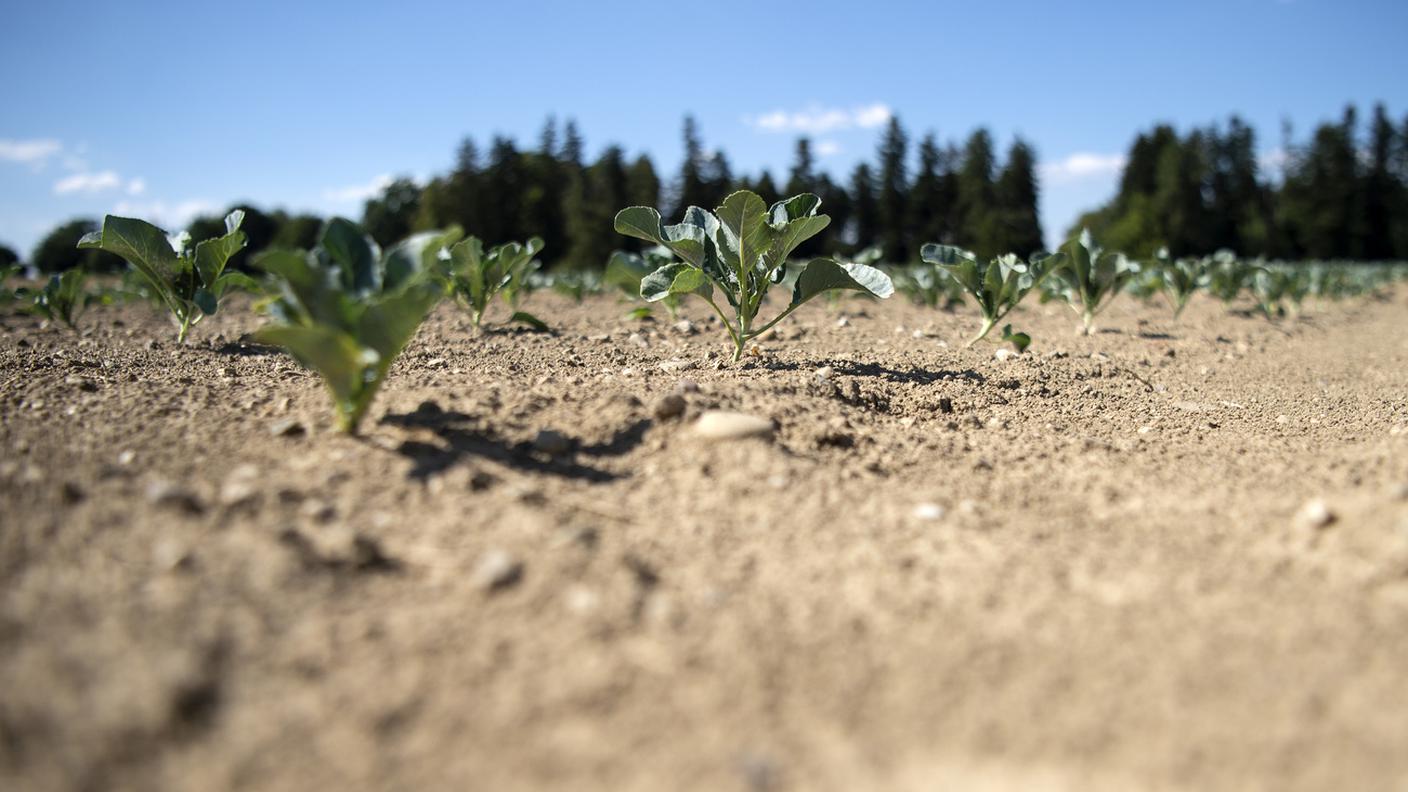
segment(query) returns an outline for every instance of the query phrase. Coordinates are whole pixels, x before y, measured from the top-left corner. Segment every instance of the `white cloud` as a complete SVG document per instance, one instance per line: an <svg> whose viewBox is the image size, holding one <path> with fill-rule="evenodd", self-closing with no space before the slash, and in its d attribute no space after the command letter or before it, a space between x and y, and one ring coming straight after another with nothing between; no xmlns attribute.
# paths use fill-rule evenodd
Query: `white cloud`
<svg viewBox="0 0 1408 792"><path fill-rule="evenodd" d="M121 187L122 180L116 172L107 169L108 171L75 173L60 180L54 184L54 192L60 195L78 192L87 193L94 193Z"/></svg>
<svg viewBox="0 0 1408 792"><path fill-rule="evenodd" d="M795 132L807 134L818 134L855 128L873 128L886 124L893 115L892 109L882 102L847 109L841 108L827 108L815 105L799 111L776 110L757 117L744 117L745 124L767 132Z"/></svg>
<svg viewBox="0 0 1408 792"><path fill-rule="evenodd" d="M394 180L390 174L380 174L366 184L335 188L330 188L323 191L324 200L337 203L356 203L368 200L378 195Z"/></svg>
<svg viewBox="0 0 1408 792"><path fill-rule="evenodd" d="M0 139L0 160L37 165L41 165L62 150L62 145L59 141L52 139L42 139L20 140Z"/></svg>
<svg viewBox="0 0 1408 792"><path fill-rule="evenodd" d="M128 184L126 189L128 194L134 196L140 196L145 192L146 188L145 180L139 177L131 180Z"/></svg>
<svg viewBox="0 0 1408 792"><path fill-rule="evenodd" d="M839 143L833 140L820 140L815 144L814 149L817 156L822 157L829 157L841 153L842 147Z"/></svg>
<svg viewBox="0 0 1408 792"><path fill-rule="evenodd" d="M1054 183L1063 183L1080 181L1096 178L1105 178L1119 174L1126 165L1127 157L1122 154L1102 154L1083 152L1078 152L1056 162L1044 163L1039 166L1041 176L1047 181Z"/></svg>
<svg viewBox="0 0 1408 792"><path fill-rule="evenodd" d="M170 231L178 231L187 227L197 215L215 213L219 209L213 202L202 199L193 199L175 203L169 203L160 200L143 202L125 200L118 202L111 212L116 215L141 218Z"/></svg>

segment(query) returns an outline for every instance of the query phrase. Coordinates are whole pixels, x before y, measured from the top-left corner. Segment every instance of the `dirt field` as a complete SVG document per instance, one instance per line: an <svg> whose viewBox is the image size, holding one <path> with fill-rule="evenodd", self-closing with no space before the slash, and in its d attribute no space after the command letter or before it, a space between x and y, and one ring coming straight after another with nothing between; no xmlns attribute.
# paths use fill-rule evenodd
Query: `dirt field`
<svg viewBox="0 0 1408 792"><path fill-rule="evenodd" d="M556 321L556 335L498 331L476 336L452 305L441 305L399 362L358 439L336 435L320 383L282 354L239 341L259 320L237 307L199 327L186 348L142 305L89 312L82 337L14 315L0 321L0 788L11 790L427 789L682 790L1407 790L1408 776L1408 287L1385 298L1314 307L1304 319L1273 323L1197 301L1176 325L1165 308L1119 300L1091 338L1074 335L1076 317L1064 307L1030 305L1017 320L1037 341L1021 359L994 360L992 345L961 349L977 319L890 302L808 307L737 367L698 303L685 307L696 328L622 322L623 303L602 296L580 306L538 294L527 307ZM703 439L692 422L713 408L772 420L771 438Z"/></svg>

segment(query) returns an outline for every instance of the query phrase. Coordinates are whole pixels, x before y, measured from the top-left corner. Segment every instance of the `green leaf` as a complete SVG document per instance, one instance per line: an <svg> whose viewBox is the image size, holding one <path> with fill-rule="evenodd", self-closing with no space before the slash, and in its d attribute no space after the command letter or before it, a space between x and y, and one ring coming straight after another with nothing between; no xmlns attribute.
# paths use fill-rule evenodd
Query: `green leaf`
<svg viewBox="0 0 1408 792"><path fill-rule="evenodd" d="M830 259L821 258L810 261L798 277L793 291L792 306L797 306L826 291L834 289L845 289L861 291L882 299L890 297L895 289L889 277L879 270L864 264L838 263Z"/></svg>
<svg viewBox="0 0 1408 792"><path fill-rule="evenodd" d="M99 249L122 257L147 278L155 289L170 295L178 278L184 270L164 231L144 220L107 215L99 231L89 233L80 240L77 247L85 249Z"/></svg>
<svg viewBox="0 0 1408 792"><path fill-rule="evenodd" d="M648 302L655 302L675 294L681 295L691 293L695 293L708 298L712 296L712 286L707 275L701 270L685 263L673 263L660 268L643 278L640 283L640 296Z"/></svg>
<svg viewBox="0 0 1408 792"><path fill-rule="evenodd" d="M720 251L725 266L749 270L758 265L764 252L770 248L777 232L767 223L767 205L760 197L750 191L738 191L728 196L715 212L721 232L716 238L716 244Z"/></svg>
<svg viewBox="0 0 1408 792"><path fill-rule="evenodd" d="M194 263L202 285L208 289L212 287L220 277L229 259L246 245L246 235L238 229L245 213L237 209L226 218L227 234L221 237L202 241L196 245L194 253Z"/></svg>
<svg viewBox="0 0 1408 792"><path fill-rule="evenodd" d="M318 372L334 398L341 416L365 409L359 402L366 382L364 373L368 367L378 362L375 352L361 348L351 336L326 326L276 325L262 328L254 334L258 342L284 348L304 366Z"/></svg>
<svg viewBox="0 0 1408 792"><path fill-rule="evenodd" d="M230 289L237 289L253 294L262 294L265 290L264 286L259 282L244 273L231 271L223 274L216 280L213 290L217 296L223 297Z"/></svg>
<svg viewBox="0 0 1408 792"><path fill-rule="evenodd" d="M361 294L374 293L382 288L382 274L378 265L379 257L375 243L365 235L359 226L343 218L332 218L324 229L319 249L340 269L342 285L349 291Z"/></svg>
<svg viewBox="0 0 1408 792"><path fill-rule="evenodd" d="M1011 324L1006 324L1002 330L1002 341L1011 342L1019 354L1025 351L1031 343L1031 339L1029 335L1023 332L1013 332Z"/></svg>
<svg viewBox="0 0 1408 792"><path fill-rule="evenodd" d="M519 323L527 325L540 332L546 332L550 329L547 324L530 313L523 311L515 311L508 320L512 323Z"/></svg>
<svg viewBox="0 0 1408 792"><path fill-rule="evenodd" d="M440 253L457 243L463 236L463 231L457 226L443 231L426 231L411 235L386 251L383 262L384 288L395 288L408 280L412 275L422 272L433 271L438 265Z"/></svg>
<svg viewBox="0 0 1408 792"><path fill-rule="evenodd" d="M361 345L377 352L384 367L388 367L409 341L441 296L441 292L429 280L410 285L401 292L372 299L365 307L358 321L356 337Z"/></svg>
<svg viewBox="0 0 1408 792"><path fill-rule="evenodd" d="M653 318L653 312L650 306L640 306L626 313L624 318L629 320L638 321L645 321Z"/></svg>
<svg viewBox="0 0 1408 792"><path fill-rule="evenodd" d="M218 306L218 301L216 295L210 291L202 288L196 290L193 297L193 301L203 314L209 315L213 315L217 312Z"/></svg>

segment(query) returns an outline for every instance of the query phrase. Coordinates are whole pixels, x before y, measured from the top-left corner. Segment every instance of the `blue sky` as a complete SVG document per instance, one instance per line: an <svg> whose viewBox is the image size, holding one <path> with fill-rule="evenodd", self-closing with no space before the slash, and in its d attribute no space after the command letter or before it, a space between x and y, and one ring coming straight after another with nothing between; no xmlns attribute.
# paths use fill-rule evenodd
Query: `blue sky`
<svg viewBox="0 0 1408 792"><path fill-rule="evenodd" d="M1260 148L1272 160L1286 118L1302 140L1311 126L1355 101L1364 115L1380 100L1398 120L1408 113L1408 2L1330 2L1326 0L1222 0L1215 2L855 2L670 4L649 2L377 3L7 2L0 19L0 241L26 254L59 221L113 211L147 217L177 228L195 212L217 210L236 201L357 217L366 193L391 173L423 177L447 170L459 139L504 133L532 146L547 115L576 118L592 154L611 141L651 155L666 174L679 167L681 118L693 112L710 147L724 147L738 171L786 171L797 133L807 130L825 153L821 166L840 175L874 152L881 120L896 113L914 138L927 129L958 140L984 124L1004 147L1018 134L1036 145L1042 165L1042 219L1049 238L1113 190L1121 156L1137 132L1160 120L1186 128L1240 114L1258 129Z"/></svg>

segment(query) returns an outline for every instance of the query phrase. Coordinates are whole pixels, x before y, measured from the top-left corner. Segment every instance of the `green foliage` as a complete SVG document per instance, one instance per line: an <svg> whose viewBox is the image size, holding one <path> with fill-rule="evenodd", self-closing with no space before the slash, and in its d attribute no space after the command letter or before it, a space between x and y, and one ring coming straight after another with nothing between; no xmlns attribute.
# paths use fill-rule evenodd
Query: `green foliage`
<svg viewBox="0 0 1408 792"><path fill-rule="evenodd" d="M1083 231L1078 237L1069 241L1062 250L1063 256L1060 266L1051 273L1061 295L1075 311L1081 315L1086 334L1092 332L1094 316L1107 305L1110 298L1119 293L1138 272L1140 266L1122 253L1105 250L1096 244L1088 231Z"/></svg>
<svg viewBox="0 0 1408 792"><path fill-rule="evenodd" d="M640 254L627 251L617 251L612 254L602 277L603 283L619 290L630 299L641 299L640 285L642 280L653 272L671 263L674 257L668 247L654 245ZM669 294L660 300L672 320L677 318L682 301L681 295ZM639 319L651 316L650 306L642 306L631 311L630 318Z"/></svg>
<svg viewBox="0 0 1408 792"><path fill-rule="evenodd" d="M253 262L277 280L281 294L268 306L274 322L257 331L258 341L282 347L305 366L319 373L331 395L339 429L353 434L384 381L389 368L445 291L435 274L446 246L460 238L460 230L416 234L384 252L355 223L336 217L325 226L319 245L312 252L279 250L264 253Z"/></svg>
<svg viewBox="0 0 1408 792"><path fill-rule="evenodd" d="M1172 259L1167 248L1160 248L1155 255L1156 266L1154 270L1159 280L1160 285L1174 311L1175 319L1180 316L1192 295L1200 288L1206 285L1209 278L1208 271L1209 259L1180 258Z"/></svg>
<svg viewBox="0 0 1408 792"><path fill-rule="evenodd" d="M502 292L512 296L518 296L526 286L533 258L543 247L542 239L534 237L525 244L512 242L494 247L486 253L480 239L470 236L449 247L448 259L440 265L448 283L450 292L458 302L470 312L472 326L478 329L494 296ZM511 316L510 321L525 323L542 330L547 326L527 312L517 311Z"/></svg>
<svg viewBox="0 0 1408 792"><path fill-rule="evenodd" d="M77 331L76 322L79 314L88 301L83 286L88 273L75 268L50 277L43 288L35 290L20 288L14 294L15 298L26 304L24 310L52 321L61 322L72 330Z"/></svg>
<svg viewBox="0 0 1408 792"><path fill-rule="evenodd" d="M791 303L771 320L757 326L758 313L769 288L787 277L788 257L801 243L825 229L830 219L818 213L820 198L804 193L768 207L758 195L742 190L727 197L713 213L691 205L680 224L665 226L657 209L639 206L622 209L615 218L617 232L667 247L680 261L662 266L641 280L640 293L648 302L660 301L671 295L696 294L705 300L720 316L734 346L734 361L740 359L748 341L762 334L808 300L831 289L852 289L885 299L894 292L889 276L872 267L817 258L805 265L796 276ZM733 310L733 317L725 315L713 298L717 287Z"/></svg>
<svg viewBox="0 0 1408 792"><path fill-rule="evenodd" d="M169 310L178 326L178 343L184 342L190 328L206 316L215 314L221 299L232 288L258 288L249 277L237 272L225 272L226 265L232 256L246 245L246 236L240 229L245 214L237 209L225 218L225 235L200 241L192 247L188 232L171 239L163 230L142 220L107 215L101 229L85 235L78 243L78 248L102 250L122 257L146 279L152 291Z"/></svg>
<svg viewBox="0 0 1408 792"><path fill-rule="evenodd" d="M1281 265L1253 265L1249 281L1249 289L1256 303L1257 310L1268 319L1284 316L1287 312L1286 303L1290 303L1293 312L1298 313L1302 303L1312 286L1311 274L1306 268Z"/></svg>
<svg viewBox="0 0 1408 792"><path fill-rule="evenodd" d="M1240 260L1230 250L1221 250L1204 261L1208 293L1225 303L1230 303L1236 300L1244 289L1248 287L1254 270L1251 266Z"/></svg>
<svg viewBox="0 0 1408 792"><path fill-rule="evenodd" d="M988 335L992 328L1017 306L1025 295L1063 263L1063 255L1051 256L1035 253L1028 262L1023 262L1014 254L1000 255L983 265L974 253L952 246L928 243L921 250L921 257L924 262L942 270L957 283L976 303L983 317L982 327L977 335L968 341L967 346L971 346ZM1009 326L1004 331L1004 340L1010 340L1013 336Z"/></svg>

